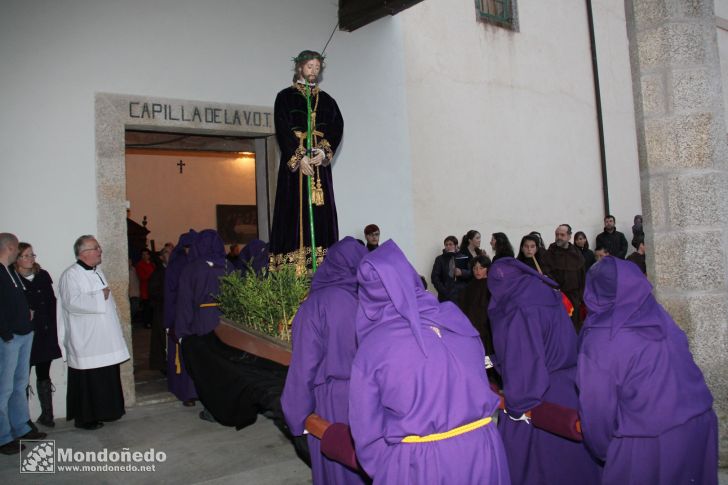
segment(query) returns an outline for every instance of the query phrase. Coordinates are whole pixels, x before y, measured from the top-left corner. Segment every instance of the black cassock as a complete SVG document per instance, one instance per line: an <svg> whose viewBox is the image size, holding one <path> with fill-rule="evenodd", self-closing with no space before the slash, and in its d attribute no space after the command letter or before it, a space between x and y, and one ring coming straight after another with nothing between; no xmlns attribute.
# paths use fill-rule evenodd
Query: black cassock
<svg viewBox="0 0 728 485"><path fill-rule="evenodd" d="M281 153L272 230L270 241L270 268L274 269L285 264L293 264L300 268L311 265L311 248L308 210L307 177L299 175L299 164L302 157L306 155L307 117L307 107L304 84L297 84L279 92L274 104L276 134ZM318 264L325 258L326 249L338 240L338 223L335 203L331 168L330 164L342 138L344 122L335 100L316 86L310 91L311 108L315 113L312 129L312 147L322 149L326 155L326 162L314 169L315 175L311 177L314 188L319 185L323 196L323 205L313 205L316 250Z"/></svg>

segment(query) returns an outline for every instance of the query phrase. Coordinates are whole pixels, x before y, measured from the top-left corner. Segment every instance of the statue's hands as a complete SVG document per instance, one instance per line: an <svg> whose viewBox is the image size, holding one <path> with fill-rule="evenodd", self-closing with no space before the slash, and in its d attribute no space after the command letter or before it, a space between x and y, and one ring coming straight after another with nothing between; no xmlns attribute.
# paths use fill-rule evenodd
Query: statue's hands
<svg viewBox="0 0 728 485"><path fill-rule="evenodd" d="M310 161L311 165L314 166L318 166L322 164L325 158L325 153L322 149L316 148L313 149L314 156Z"/></svg>
<svg viewBox="0 0 728 485"><path fill-rule="evenodd" d="M312 176L314 172L313 167L311 163L311 159L307 156L303 156L300 162L300 169L303 174L308 176Z"/></svg>

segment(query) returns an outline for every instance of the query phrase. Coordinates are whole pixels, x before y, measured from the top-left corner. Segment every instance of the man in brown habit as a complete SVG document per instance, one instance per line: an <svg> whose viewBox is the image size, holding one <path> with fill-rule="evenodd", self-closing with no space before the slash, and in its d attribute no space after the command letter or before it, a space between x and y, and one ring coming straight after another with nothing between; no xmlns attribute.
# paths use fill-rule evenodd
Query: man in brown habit
<svg viewBox="0 0 728 485"><path fill-rule="evenodd" d="M559 285L562 291L569 299L574 307L570 317L578 334L581 327L580 312L585 284L585 262L578 248L570 243L572 232L571 225L563 224L557 227L555 231L555 242L550 245L547 252L551 268L550 275Z"/></svg>

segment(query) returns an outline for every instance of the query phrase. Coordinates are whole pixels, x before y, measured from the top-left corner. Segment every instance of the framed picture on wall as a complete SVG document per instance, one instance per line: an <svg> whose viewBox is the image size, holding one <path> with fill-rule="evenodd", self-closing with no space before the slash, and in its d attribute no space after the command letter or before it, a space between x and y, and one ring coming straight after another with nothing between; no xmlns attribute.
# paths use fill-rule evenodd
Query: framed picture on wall
<svg viewBox="0 0 728 485"><path fill-rule="evenodd" d="M217 230L225 244L240 243L245 244L258 237L258 228L257 205L216 205L217 226Z"/></svg>

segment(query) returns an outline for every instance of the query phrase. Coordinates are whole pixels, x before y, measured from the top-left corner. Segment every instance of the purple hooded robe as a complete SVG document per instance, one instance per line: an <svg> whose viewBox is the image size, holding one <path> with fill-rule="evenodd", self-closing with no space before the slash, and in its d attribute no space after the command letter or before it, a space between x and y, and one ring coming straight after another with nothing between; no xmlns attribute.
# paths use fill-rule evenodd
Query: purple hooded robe
<svg viewBox="0 0 728 485"><path fill-rule="evenodd" d="M391 239L362 259L358 272L360 302L356 322L359 345L352 368L349 403L349 420L359 462L376 484L510 484L502 442L492 422L463 434L432 442L402 443L403 438L412 435L425 436L449 431L492 415L500 399L490 390L484 366L485 353L478 332L452 302L441 303L423 287L419 276L396 244Z"/></svg>
<svg viewBox="0 0 728 485"><path fill-rule="evenodd" d="M313 277L310 293L297 312L292 325L292 358L281 400L282 408L293 436L303 434L306 416L314 412L330 422L348 423L349 376L356 349L355 317L358 304L356 270L367 249L353 238L346 237L329 248L327 256ZM309 435L308 442L312 466L313 484L350 484L365 483L364 478L342 465L328 459L320 453L320 440Z"/></svg>
<svg viewBox="0 0 728 485"><path fill-rule="evenodd" d="M184 363L178 346L178 338L175 333L175 318L177 297L180 275L187 263L191 261L192 255L185 252L185 246L191 248L194 244L197 232L191 229L188 233L181 234L178 241L170 256L169 262L165 272L164 293L164 327L168 329L167 342L167 372L168 388L180 401L186 401L198 398L197 397L193 382L184 367ZM177 362L179 362L180 372L177 374Z"/></svg>
<svg viewBox="0 0 728 485"><path fill-rule="evenodd" d="M491 294L489 309L495 354L495 365L503 380L503 388L508 414L500 412L498 425L505 447L513 484L579 484L592 485L599 482L599 467L582 443L574 442L535 427L528 422L513 420L544 401L576 409L578 404L575 380L577 356L577 337L572 323L563 306L561 294L556 283L514 258L502 258L492 264L488 274L488 284Z"/></svg>
<svg viewBox="0 0 728 485"><path fill-rule="evenodd" d="M178 338L182 338L192 335L202 336L212 332L219 323L221 312L217 306L210 306L200 307L204 304L215 304L214 295L219 294L219 278L226 274L226 255L223 242L216 231L210 229L202 231L198 234L190 251L192 259L183 269L180 275L177 297L175 319L175 332Z"/></svg>
<svg viewBox="0 0 728 485"><path fill-rule="evenodd" d="M234 267L245 275L251 268L258 276L262 273L264 269L267 269L269 261L269 254L267 245L263 240L255 239L246 244L238 257L232 261Z"/></svg>
<svg viewBox="0 0 728 485"><path fill-rule="evenodd" d="M607 257L592 267L587 276L585 299L589 312L580 336L577 384L579 388L579 407L585 443L598 458L605 461L602 484L677 484L682 483L717 484L718 449L716 416L712 409L712 396L689 350L687 337L651 294L652 287L639 268L630 262Z"/></svg>

